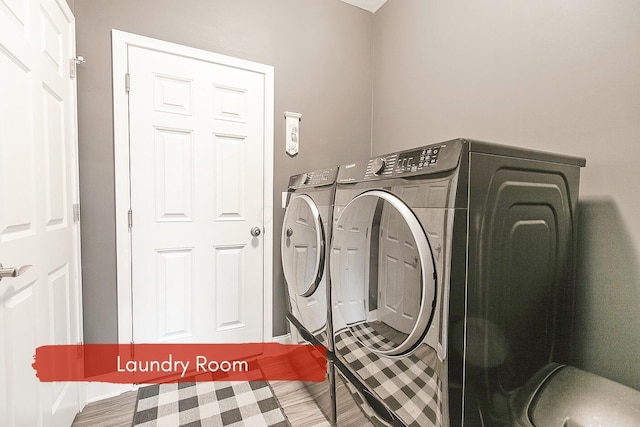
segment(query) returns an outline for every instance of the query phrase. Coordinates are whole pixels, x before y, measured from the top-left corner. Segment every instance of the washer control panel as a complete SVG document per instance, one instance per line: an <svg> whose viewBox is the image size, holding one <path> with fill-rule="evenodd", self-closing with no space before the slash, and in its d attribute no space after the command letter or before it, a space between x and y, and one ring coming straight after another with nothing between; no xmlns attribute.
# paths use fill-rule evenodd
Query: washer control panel
<svg viewBox="0 0 640 427"><path fill-rule="evenodd" d="M306 185L313 185L313 186L327 183L331 177L332 169L324 169L326 170L317 171L305 174L306 175L304 183Z"/></svg>
<svg viewBox="0 0 640 427"><path fill-rule="evenodd" d="M292 189L306 187L318 187L332 184L335 182L337 174L337 167L332 168L328 168L296 175L290 177L289 185L289 189Z"/></svg>

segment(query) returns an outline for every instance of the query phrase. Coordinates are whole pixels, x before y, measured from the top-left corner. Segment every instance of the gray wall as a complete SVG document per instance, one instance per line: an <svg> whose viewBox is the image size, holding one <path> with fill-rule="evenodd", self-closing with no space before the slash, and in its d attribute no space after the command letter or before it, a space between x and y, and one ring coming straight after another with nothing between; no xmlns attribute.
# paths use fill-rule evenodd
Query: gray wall
<svg viewBox="0 0 640 427"><path fill-rule="evenodd" d="M287 333L284 320L285 298L280 259L279 238L283 216L280 192L286 191L289 175L328 165L332 165L368 156L370 151L371 127L372 45L373 15L335 0L90 0L70 0L73 4L77 27L77 52L88 61L80 67L78 81L80 165L82 221L83 290L85 339L86 343L117 342L117 316L112 108L110 29L117 29L271 65L275 67L275 110L274 237L274 335ZM301 128L301 152L292 159L284 151L284 110L303 113Z"/></svg>
<svg viewBox="0 0 640 427"><path fill-rule="evenodd" d="M377 154L461 136L584 156L588 161L581 178L578 302L579 366L640 389L640 274L638 270L640 239L640 199L638 195L640 143L640 2L633 0L560 1L547 0L532 2L505 0L473 1L390 0L374 15L374 75L372 152Z"/></svg>
<svg viewBox="0 0 640 427"><path fill-rule="evenodd" d="M173 0L68 0L76 15L78 53L88 60L79 70L79 101L85 342L112 342L117 340L113 150L110 43L109 31L114 28L218 52L275 66L275 157L274 234L279 237L283 212L278 206L289 175L324 165L335 164L390 151L461 136L586 156L588 164L582 176L579 212L578 321L579 366L640 389L640 264L640 199L637 195L640 168L635 165L640 154L640 3L634 0L584 2L579 0L527 2L458 0L453 2L429 0L390 0L374 15L332 0ZM301 128L302 152L291 159L284 152L284 110L303 112ZM274 247L274 334L285 333L283 283L277 237Z"/></svg>

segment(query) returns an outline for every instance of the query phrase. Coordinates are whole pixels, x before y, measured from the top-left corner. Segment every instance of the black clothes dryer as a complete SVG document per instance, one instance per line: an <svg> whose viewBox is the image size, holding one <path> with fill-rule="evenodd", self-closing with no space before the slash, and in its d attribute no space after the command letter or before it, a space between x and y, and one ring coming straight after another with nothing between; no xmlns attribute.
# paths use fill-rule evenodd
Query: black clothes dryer
<svg viewBox="0 0 640 427"><path fill-rule="evenodd" d="M456 139L340 166L335 196L333 234L330 253L331 303L338 387L349 391L351 398L338 403L337 425L341 426L367 422L376 425L441 426L513 426L518 391L550 363L567 363L571 361L576 239L575 215L582 158L463 139ZM361 421L354 414L354 403Z"/></svg>

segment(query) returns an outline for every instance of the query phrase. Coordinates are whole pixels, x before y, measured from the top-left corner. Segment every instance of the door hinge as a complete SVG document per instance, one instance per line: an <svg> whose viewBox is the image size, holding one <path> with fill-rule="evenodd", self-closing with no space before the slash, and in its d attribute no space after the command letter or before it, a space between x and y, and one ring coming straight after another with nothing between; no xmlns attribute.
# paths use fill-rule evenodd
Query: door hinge
<svg viewBox="0 0 640 427"><path fill-rule="evenodd" d="M131 208L128 212L128 228L131 229L132 227L132 212Z"/></svg>
<svg viewBox="0 0 640 427"><path fill-rule="evenodd" d="M77 65L86 63L85 59L81 56L76 56L78 57L71 58L70 61L70 77L71 79L75 79L77 75Z"/></svg>
<svg viewBox="0 0 640 427"><path fill-rule="evenodd" d="M78 204L73 204L73 219L74 223L78 223L80 220L80 205Z"/></svg>
<svg viewBox="0 0 640 427"><path fill-rule="evenodd" d="M131 74L127 73L125 75L125 89L126 93L129 93L130 91L130 75Z"/></svg>

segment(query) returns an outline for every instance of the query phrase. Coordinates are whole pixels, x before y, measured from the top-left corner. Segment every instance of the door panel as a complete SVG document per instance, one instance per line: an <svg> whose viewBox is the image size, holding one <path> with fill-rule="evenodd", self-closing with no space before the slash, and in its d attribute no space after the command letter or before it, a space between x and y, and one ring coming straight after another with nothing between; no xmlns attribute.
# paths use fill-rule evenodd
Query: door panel
<svg viewBox="0 0 640 427"><path fill-rule="evenodd" d="M5 283L0 283L4 287L2 295L3 303L0 309L3 321L3 349L0 358L3 368L0 375L2 396L0 403L0 419L3 425L16 426L37 425L39 415L38 411L34 411L33 403L38 393L38 385L30 365L36 344L36 330L33 320L37 317L36 286L36 281L29 281L21 285L17 285L7 291Z"/></svg>
<svg viewBox="0 0 640 427"><path fill-rule="evenodd" d="M1 146L0 167L0 192L4 204L12 209L4 208L0 212L0 241L4 242L35 234L35 210L34 143L33 124L35 120L32 113L33 73L30 66L21 61L32 59L25 55L21 58L23 49L30 49L26 43L15 53L0 48L0 67L3 77L0 81L1 93L13 102L9 103L3 100L0 104L0 142ZM3 40L12 36L3 34ZM12 178L20 176L19 180Z"/></svg>
<svg viewBox="0 0 640 427"><path fill-rule="evenodd" d="M245 162L248 153L246 136L238 135L213 134L215 152L214 156L216 163L214 181L216 183L214 196L215 200L215 221L246 221L245 211L246 191L247 183L245 179L247 172ZM255 208L255 204L250 207Z"/></svg>
<svg viewBox="0 0 640 427"><path fill-rule="evenodd" d="M77 168L77 141L75 81L70 78L69 62L75 53L74 19L65 1L49 0L19 1L3 0L0 5L0 88L3 95L0 107L0 261L6 267L33 266L18 277L1 279L0 287L0 426L69 426L79 408L79 388L77 383L39 383L31 366L36 346L55 344L74 344L82 340L79 271L79 225L73 221L73 204L78 201Z"/></svg>
<svg viewBox="0 0 640 427"><path fill-rule="evenodd" d="M66 166L64 132L64 104L62 98L48 87L43 85L44 127L45 163L45 179L46 225L48 231L58 228L64 228L67 224L66 212L65 208L68 204L66 187L64 183L66 179Z"/></svg>
<svg viewBox="0 0 640 427"><path fill-rule="evenodd" d="M263 340L263 251L262 236L254 237L249 233L253 226L262 229L264 116L264 78L261 74L164 52L129 46L128 59L131 87L129 97L130 119L130 156L131 208L133 213L132 240L133 336L134 342L257 342Z"/></svg>
<svg viewBox="0 0 640 427"><path fill-rule="evenodd" d="M158 271L157 273L159 305L159 342L166 342L177 338L192 336L194 323L192 307L193 283L193 248L172 250L162 250L156 251Z"/></svg>
<svg viewBox="0 0 640 427"><path fill-rule="evenodd" d="M156 221L161 222L192 221L192 214L193 161L192 156L193 149L192 132L169 129L155 128L155 165Z"/></svg>
<svg viewBox="0 0 640 427"><path fill-rule="evenodd" d="M226 331L236 329L241 329L247 327L247 314L245 310L246 290L247 285L244 273L246 269L245 260L246 248L242 246L220 246L215 248L215 255L213 267L216 273L215 276L214 287L216 290L216 332ZM236 286L226 286L226 283L232 283Z"/></svg>

